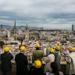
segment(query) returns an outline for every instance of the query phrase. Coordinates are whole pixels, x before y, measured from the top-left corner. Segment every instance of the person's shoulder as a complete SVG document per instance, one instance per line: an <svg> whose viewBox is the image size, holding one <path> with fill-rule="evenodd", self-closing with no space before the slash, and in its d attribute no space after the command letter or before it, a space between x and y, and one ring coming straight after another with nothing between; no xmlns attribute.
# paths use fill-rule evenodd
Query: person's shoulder
<svg viewBox="0 0 75 75"><path fill-rule="evenodd" d="M2 53L1 56L5 55L6 54Z"/></svg>
<svg viewBox="0 0 75 75"><path fill-rule="evenodd" d="M21 54L19 53L17 54L15 55L17 56Z"/></svg>
<svg viewBox="0 0 75 75"><path fill-rule="evenodd" d="M9 53L6 54L12 55L13 54L9 52Z"/></svg>
<svg viewBox="0 0 75 75"><path fill-rule="evenodd" d="M16 56L25 56L25 55L21 53L17 53L19 54L16 54Z"/></svg>
<svg viewBox="0 0 75 75"><path fill-rule="evenodd" d="M54 57L55 55L54 54L50 54L50 55L47 56L49 57Z"/></svg>

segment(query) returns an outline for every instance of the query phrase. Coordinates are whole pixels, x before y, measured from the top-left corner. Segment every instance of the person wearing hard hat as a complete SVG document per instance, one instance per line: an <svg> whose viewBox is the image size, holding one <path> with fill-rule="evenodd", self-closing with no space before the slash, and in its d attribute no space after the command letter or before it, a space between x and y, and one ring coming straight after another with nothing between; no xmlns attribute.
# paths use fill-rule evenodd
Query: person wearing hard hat
<svg viewBox="0 0 75 75"><path fill-rule="evenodd" d="M49 48L49 50L50 54L47 56L48 60L48 62L46 62L45 69L46 74L50 75L51 73L52 75L52 69L51 65L55 60L55 56L54 55L55 49L53 48Z"/></svg>
<svg viewBox="0 0 75 75"><path fill-rule="evenodd" d="M70 46L70 47L67 48L69 52L75 52L75 48Z"/></svg>
<svg viewBox="0 0 75 75"><path fill-rule="evenodd" d="M28 63L27 56L24 54L27 50L25 46L26 45L20 45L19 47L20 53L19 53L15 56L16 68L16 75L28 75L28 67L27 69Z"/></svg>
<svg viewBox="0 0 75 75"><path fill-rule="evenodd" d="M61 51L61 46L56 44L54 47L55 47L55 50L60 51Z"/></svg>
<svg viewBox="0 0 75 75"><path fill-rule="evenodd" d="M36 50L40 50L41 47L39 42L36 42L35 45Z"/></svg>
<svg viewBox="0 0 75 75"><path fill-rule="evenodd" d="M1 55L1 67L2 75L11 75L11 70L12 68L11 61L13 58L12 54L10 52L10 47L6 45L6 46L3 47L4 54L3 52Z"/></svg>
<svg viewBox="0 0 75 75"><path fill-rule="evenodd" d="M60 50L61 52L61 46L57 45L55 45L55 54L54 52L55 59L54 63L51 64L52 68L53 68L53 72L55 75L59 75L59 74L61 71L61 64L60 63L61 55Z"/></svg>
<svg viewBox="0 0 75 75"><path fill-rule="evenodd" d="M39 60L35 60L33 64L34 67L37 68L41 68L42 64L43 63Z"/></svg>
<svg viewBox="0 0 75 75"><path fill-rule="evenodd" d="M33 63L32 67L31 68L31 74L29 75L44 75L44 69L42 61L38 59L36 59Z"/></svg>

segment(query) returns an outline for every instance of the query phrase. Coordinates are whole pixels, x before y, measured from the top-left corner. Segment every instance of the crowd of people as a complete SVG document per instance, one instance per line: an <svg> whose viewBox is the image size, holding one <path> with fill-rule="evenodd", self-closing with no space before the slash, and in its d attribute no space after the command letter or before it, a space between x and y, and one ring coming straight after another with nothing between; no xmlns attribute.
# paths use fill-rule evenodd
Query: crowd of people
<svg viewBox="0 0 75 75"><path fill-rule="evenodd" d="M24 42L19 45L17 50L15 51L19 51L15 54L15 57L12 53L12 45L11 47L8 43L7 45L4 44L2 48L1 47L2 52L0 56L1 67L2 75L11 75L12 69L12 62L11 62L14 58L14 62L16 66L16 75L60 75L60 73L64 74L61 69L62 68L61 65L61 61L63 61L63 60L68 62L70 61L66 59L66 56L69 56L69 53L75 49L71 47L66 48L68 47L65 48L63 44L62 46L62 43L58 42L58 41L50 45L46 43L43 43L43 46L42 43L43 42L38 41L34 41L36 42L32 45L31 41L29 46L29 43L28 45L24 43ZM30 55L29 55L29 59L28 57L28 53L30 54L30 53L32 54ZM33 48L31 51L31 46L33 46ZM63 56L65 56L65 58L60 58Z"/></svg>
<svg viewBox="0 0 75 75"><path fill-rule="evenodd" d="M72 62L71 53L74 53L75 50L74 43L69 40L68 39L67 37L66 39L62 33L52 34L48 32L44 33L42 32L38 34L40 34L40 39L37 38L39 38L38 35L35 34L36 36L36 39L33 38L35 38L34 35L33 37L31 32L31 37L30 38L26 37L26 38L22 40L20 39L19 43L18 44L14 44L14 45L9 43L7 40L6 43L4 43L0 42L1 43L0 46L0 62L2 75L12 75L12 64L15 64L16 66L16 75L65 75L64 71L62 71L62 66L61 66L64 61L67 64ZM68 72L70 71L70 65L68 68L64 68L66 69L64 70L69 69ZM63 38L63 42L61 41ZM60 35L61 34L63 35Z"/></svg>

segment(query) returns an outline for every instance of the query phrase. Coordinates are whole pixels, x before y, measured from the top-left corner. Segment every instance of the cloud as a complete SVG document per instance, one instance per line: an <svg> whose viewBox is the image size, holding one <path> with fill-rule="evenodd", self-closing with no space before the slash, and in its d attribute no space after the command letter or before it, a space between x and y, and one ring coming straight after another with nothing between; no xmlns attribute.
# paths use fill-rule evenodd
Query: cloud
<svg viewBox="0 0 75 75"><path fill-rule="evenodd" d="M5 18L7 22L4 23L7 23L8 21L7 20L11 20L10 23L12 20L12 23L15 18L17 22L17 25L24 25L28 24L32 26L38 25L39 26L45 26L43 25L47 26L46 25L50 26L50 24L60 24L58 25L65 24L75 24L75 0L0 0L0 19L2 19L1 21L4 22L5 20ZM4 21L3 21L2 20L4 19Z"/></svg>
<svg viewBox="0 0 75 75"><path fill-rule="evenodd" d="M8 20L1 20L0 18L0 26L1 24L4 25L14 25L14 21Z"/></svg>

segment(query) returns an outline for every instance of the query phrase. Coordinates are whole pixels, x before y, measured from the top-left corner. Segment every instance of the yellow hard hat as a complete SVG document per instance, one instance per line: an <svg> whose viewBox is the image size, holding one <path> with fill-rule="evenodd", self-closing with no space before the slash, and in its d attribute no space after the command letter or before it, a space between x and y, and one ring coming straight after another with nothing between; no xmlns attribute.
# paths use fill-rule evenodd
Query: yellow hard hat
<svg viewBox="0 0 75 75"><path fill-rule="evenodd" d="M19 47L21 48L19 48L21 52L26 51L27 50L25 46L23 45L21 46Z"/></svg>
<svg viewBox="0 0 75 75"><path fill-rule="evenodd" d="M60 51L61 50L61 46L57 45L56 44L55 49Z"/></svg>
<svg viewBox="0 0 75 75"><path fill-rule="evenodd" d="M50 48L50 52L53 53L55 52L55 49L54 48Z"/></svg>
<svg viewBox="0 0 75 75"><path fill-rule="evenodd" d="M68 50L71 52L75 51L75 48L73 47L68 47Z"/></svg>
<svg viewBox="0 0 75 75"><path fill-rule="evenodd" d="M33 66L36 68L41 68L42 64L43 63L39 60L35 60Z"/></svg>
<svg viewBox="0 0 75 75"><path fill-rule="evenodd" d="M36 42L35 47L40 47L40 45L41 44L37 43Z"/></svg>
<svg viewBox="0 0 75 75"><path fill-rule="evenodd" d="M5 46L3 48L4 53L5 52L9 52L10 48L11 47Z"/></svg>

